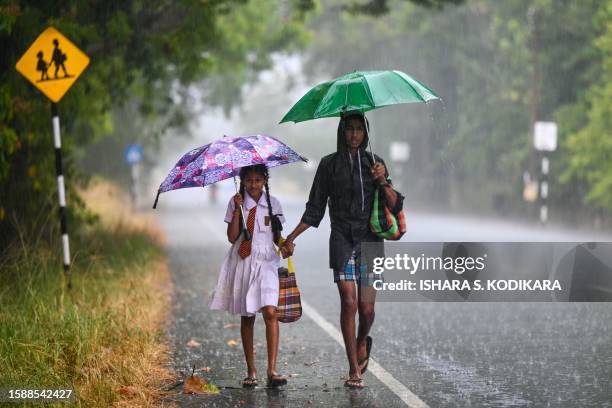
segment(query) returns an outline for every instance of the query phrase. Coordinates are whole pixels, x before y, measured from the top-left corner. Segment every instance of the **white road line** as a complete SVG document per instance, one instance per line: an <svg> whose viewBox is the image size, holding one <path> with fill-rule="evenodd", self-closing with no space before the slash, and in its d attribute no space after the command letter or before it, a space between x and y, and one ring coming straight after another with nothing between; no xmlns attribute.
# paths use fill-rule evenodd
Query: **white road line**
<svg viewBox="0 0 612 408"><path fill-rule="evenodd" d="M411 407L428 408L428 406L416 395L395 378L372 358L371 358L367 369L384 384L408 406ZM341 332L323 317L311 306L302 300L302 306L304 313L316 323L320 327L335 340L344 347L344 342Z"/></svg>
<svg viewBox="0 0 612 408"><path fill-rule="evenodd" d="M370 359L368 370L404 402L408 407L415 408L428 408L428 405L423 402L419 397L412 392L394 377L372 358ZM341 332L323 317L310 305L302 300L302 304L303 312L310 318L329 335L341 345L344 347L344 342ZM204 218L198 215L198 222L203 226L218 240L222 242L226 242L226 237L224 233L214 228L211 228Z"/></svg>

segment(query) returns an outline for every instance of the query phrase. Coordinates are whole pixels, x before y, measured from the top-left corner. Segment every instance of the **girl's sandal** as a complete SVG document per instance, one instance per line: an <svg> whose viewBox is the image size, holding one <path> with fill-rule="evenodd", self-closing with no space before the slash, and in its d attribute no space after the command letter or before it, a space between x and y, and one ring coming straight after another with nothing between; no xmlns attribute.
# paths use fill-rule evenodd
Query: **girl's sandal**
<svg viewBox="0 0 612 408"><path fill-rule="evenodd" d="M287 384L287 378L283 376L276 374L274 374L268 377L267 387L276 387L283 386Z"/></svg>
<svg viewBox="0 0 612 408"><path fill-rule="evenodd" d="M350 378L345 381L344 386L346 387L360 389L364 388L364 384L362 379L360 378Z"/></svg>
<svg viewBox="0 0 612 408"><path fill-rule="evenodd" d="M242 382L243 389L244 388L252 388L257 386L258 385L258 381L257 378L253 377L246 377Z"/></svg>

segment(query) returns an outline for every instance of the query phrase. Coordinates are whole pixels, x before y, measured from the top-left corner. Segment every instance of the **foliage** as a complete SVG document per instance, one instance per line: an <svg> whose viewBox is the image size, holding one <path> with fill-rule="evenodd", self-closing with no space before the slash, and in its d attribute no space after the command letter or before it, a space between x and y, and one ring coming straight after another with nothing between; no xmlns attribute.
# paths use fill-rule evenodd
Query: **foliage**
<svg viewBox="0 0 612 408"><path fill-rule="evenodd" d="M73 274L71 290L67 290L62 269L57 254L60 247L59 236L52 238L52 244L20 235L21 240L3 249L0 265L0 364L3 368L0 373L0 384L14 386L28 384L51 388L73 388L76 398L76 406L110 406L124 397L117 390L121 386L129 385L138 391L137 399L141 406L150 405L159 394L160 384L171 376L167 369L167 348L161 340L163 334L160 322L167 312L169 301L165 292L169 281L168 271L160 260L162 256L160 245L142 231L129 228L133 216L115 229L100 225L80 230L72 236L80 243L72 269L87 272Z"/></svg>
<svg viewBox="0 0 612 408"><path fill-rule="evenodd" d="M560 149L552 155L551 190L552 213L561 213L569 219L592 214L593 207L576 211L587 194L590 202L612 208L610 160L610 75L605 69L604 55L610 54L604 30L609 18L610 1L584 1L516 0L500 2L476 0L434 11L400 0L385 2L390 10L380 15L354 14L341 7L345 2L330 0L325 12L312 21L316 37L308 51L307 72L311 77L332 77L357 69L400 69L431 87L443 97L443 103L431 103L428 107L413 105L385 109L368 114L375 126L374 148L385 149L393 140L405 140L411 144L411 158L404 168L397 167L410 191L408 199L410 204L470 211L497 211L502 214L517 213L529 214L533 208L522 201L523 173L527 170L534 179L539 173L538 156L533 147L533 123L537 120L557 120L560 128ZM560 177L569 168L566 177Z"/></svg>
<svg viewBox="0 0 612 408"><path fill-rule="evenodd" d="M255 73L270 66L269 53L294 50L307 40L302 23L312 3L305 1L288 1L279 6L272 0L249 2L234 0L201 1L197 0L163 1L69 0L64 2L3 0L0 6L0 38L4 45L0 52L0 243L14 239L15 223L28 223L41 213L47 213L56 207L53 146L49 102L13 69L17 60L41 31L49 25L56 27L90 56L92 62L84 74L62 100L59 106L68 201L72 211L71 225L82 219L83 209L73 191L73 183L81 176L78 164L98 155L87 147L93 144L102 149L109 140L120 149L128 142L143 141L149 138L157 140L170 128L184 127L192 104L188 90L194 83L205 81L204 86L213 89L206 95L208 103L221 104L227 109L240 100L240 86ZM117 122L119 111L130 118L126 121ZM123 130L125 123L131 123L130 134Z"/></svg>
<svg viewBox="0 0 612 408"><path fill-rule="evenodd" d="M586 183L588 187L588 193L585 198L589 202L608 209L612 211L612 3L608 3L606 7L602 7L597 19L604 27L604 31L595 41L596 48L604 57L600 80L589 87L583 101L573 108L573 112L578 118L579 122L584 121L584 125L567 138L567 148L570 154L569 166L564 175L564 180L568 182L575 178Z"/></svg>

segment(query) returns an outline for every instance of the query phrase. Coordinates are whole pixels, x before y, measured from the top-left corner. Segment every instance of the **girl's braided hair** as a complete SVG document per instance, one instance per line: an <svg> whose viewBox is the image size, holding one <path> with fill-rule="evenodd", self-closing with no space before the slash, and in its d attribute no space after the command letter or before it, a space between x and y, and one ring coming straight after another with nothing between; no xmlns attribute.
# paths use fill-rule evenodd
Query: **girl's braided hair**
<svg viewBox="0 0 612 408"><path fill-rule="evenodd" d="M249 172L254 172L262 176L266 180L264 185L266 194L266 198L268 206L268 211L273 233L274 239L276 242L280 236L280 232L282 231L282 225L277 215L273 214L268 182L269 176L269 172L267 166L261 164L250 166L242 167L239 174L240 178L240 187L239 191L244 201L245 199L245 189L243 181Z"/></svg>

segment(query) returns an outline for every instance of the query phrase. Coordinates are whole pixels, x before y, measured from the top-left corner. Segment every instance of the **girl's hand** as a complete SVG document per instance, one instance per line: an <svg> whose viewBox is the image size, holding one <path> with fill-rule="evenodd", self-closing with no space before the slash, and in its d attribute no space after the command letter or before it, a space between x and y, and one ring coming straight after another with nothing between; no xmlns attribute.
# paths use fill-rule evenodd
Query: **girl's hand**
<svg viewBox="0 0 612 408"><path fill-rule="evenodd" d="M293 255L295 247L295 244L291 241L290 240L284 242L281 248L281 252L283 259Z"/></svg>
<svg viewBox="0 0 612 408"><path fill-rule="evenodd" d="M375 180L376 181L381 184L385 184L386 182L385 172L386 172L385 166L381 163L377 163L373 166L372 171L372 175Z"/></svg>
<svg viewBox="0 0 612 408"><path fill-rule="evenodd" d="M236 193L236 196L235 194L234 198L235 209L237 209L243 205L243 200L241 195L239 194L241 193Z"/></svg>

